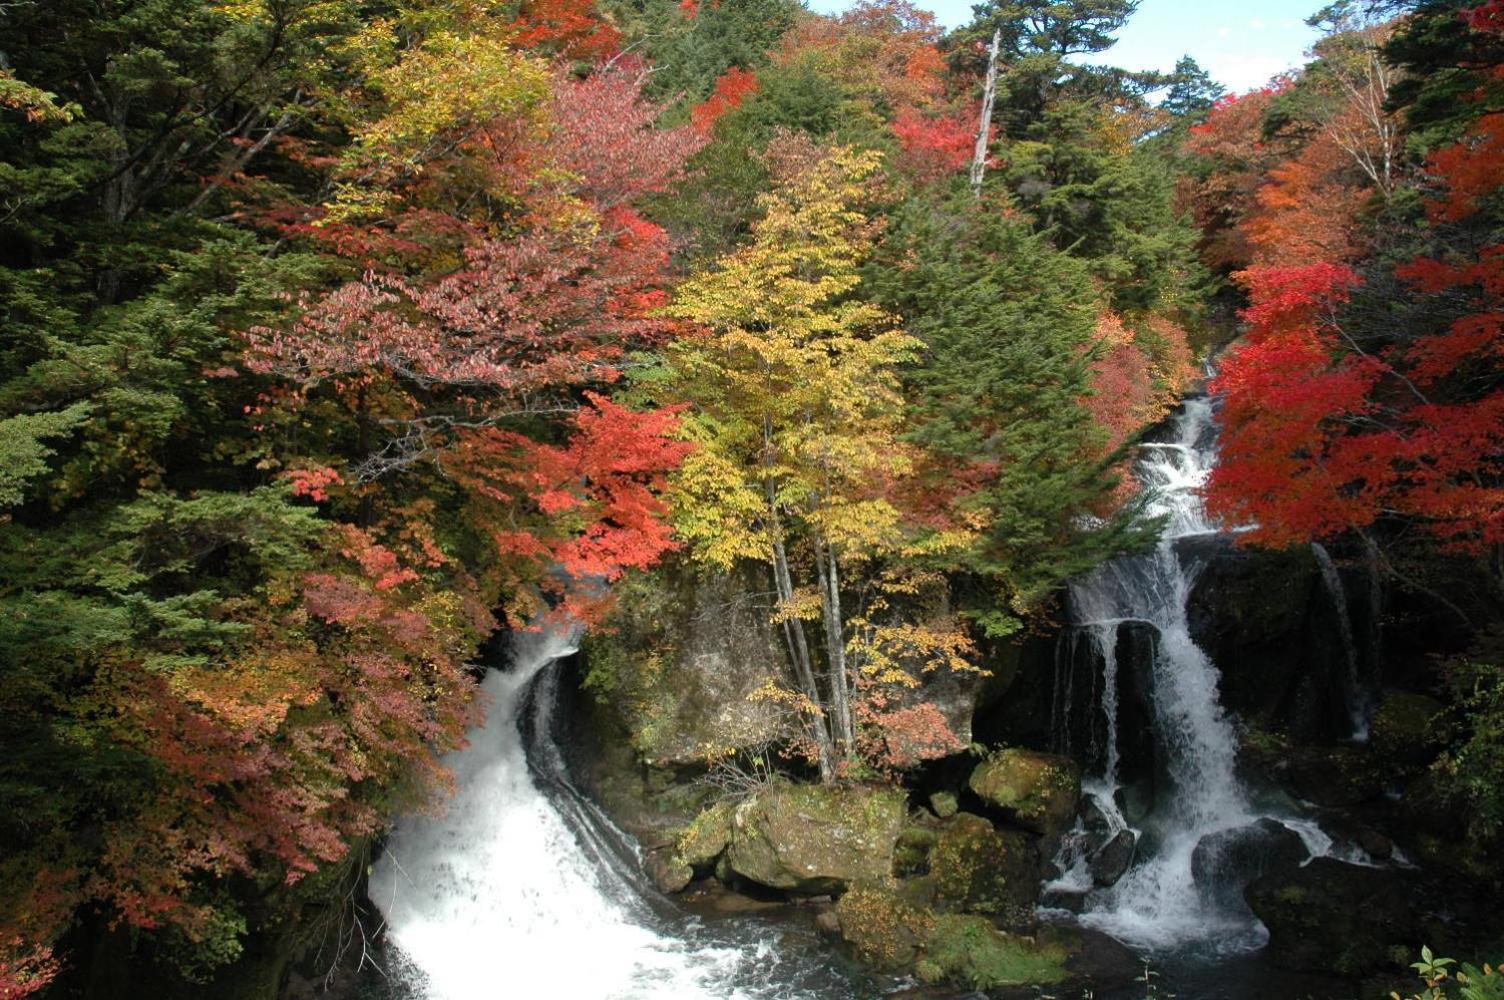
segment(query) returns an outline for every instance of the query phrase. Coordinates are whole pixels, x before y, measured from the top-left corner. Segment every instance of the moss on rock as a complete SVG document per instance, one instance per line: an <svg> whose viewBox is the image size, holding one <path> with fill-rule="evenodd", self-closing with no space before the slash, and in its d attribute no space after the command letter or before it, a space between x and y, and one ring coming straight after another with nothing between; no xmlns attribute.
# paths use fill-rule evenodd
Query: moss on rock
<svg viewBox="0 0 1504 1000"><path fill-rule="evenodd" d="M980 763L972 772L969 783L972 790L986 802L1004 811L1021 826L1047 836L1058 836L1071 826L1080 794L1080 770L1070 758L1019 749L1005 749L996 752Z"/></svg>
<svg viewBox="0 0 1504 1000"><path fill-rule="evenodd" d="M900 834L895 847L894 862L894 875L901 877L906 877L926 874L929 870L931 854L938 838L935 830L919 825L912 825L905 828Z"/></svg>
<svg viewBox="0 0 1504 1000"><path fill-rule="evenodd" d="M891 881L895 845L905 819L904 797L898 789L804 785L775 782L762 788L734 809L731 841L723 857L731 871L748 880L772 888L813 894L840 891L854 884L883 884Z"/></svg>
<svg viewBox="0 0 1504 1000"><path fill-rule="evenodd" d="M711 806L703 811L690 823L679 831L675 839L677 856L685 863L697 869L710 866L722 853L730 843L732 835L732 816L735 808L732 803L723 801Z"/></svg>
<svg viewBox="0 0 1504 1000"><path fill-rule="evenodd" d="M925 954L915 967L920 978L930 983L949 982L977 989L1059 983L1070 977L1065 965L1068 955L1059 945L1042 945L1030 939L1003 933L983 916L946 915L936 918L925 945Z"/></svg>
<svg viewBox="0 0 1504 1000"><path fill-rule="evenodd" d="M1370 735L1372 748L1381 758L1420 766L1432 760L1443 746L1444 731L1437 725L1438 718L1445 710L1445 706L1436 699L1423 694L1395 691L1386 696L1375 712L1371 722Z"/></svg>
<svg viewBox="0 0 1504 1000"><path fill-rule="evenodd" d="M1022 927L1031 924L1040 882L1038 854L1028 837L1018 832L997 830L985 818L961 812L945 824L939 834L930 858L930 871L935 880L938 903L948 910L992 914L1010 926Z"/></svg>
<svg viewBox="0 0 1504 1000"><path fill-rule="evenodd" d="M944 819L955 815L959 808L956 795L948 791L939 791L929 796L929 804L931 809L937 817Z"/></svg>
<svg viewBox="0 0 1504 1000"><path fill-rule="evenodd" d="M841 896L836 908L842 935L862 960L886 971L904 971L912 966L928 938L935 923L935 915L926 909L909 904L889 889L882 887L856 887Z"/></svg>

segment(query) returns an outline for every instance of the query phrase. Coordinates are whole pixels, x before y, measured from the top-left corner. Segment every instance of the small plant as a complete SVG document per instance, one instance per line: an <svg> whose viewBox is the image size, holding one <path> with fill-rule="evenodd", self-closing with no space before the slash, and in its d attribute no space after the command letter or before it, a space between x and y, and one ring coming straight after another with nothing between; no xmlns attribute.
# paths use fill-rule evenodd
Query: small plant
<svg viewBox="0 0 1504 1000"><path fill-rule="evenodd" d="M1469 964L1459 965L1454 959L1434 956L1429 947L1422 947L1419 961L1410 964L1427 986L1425 991L1403 999L1398 992L1391 993L1392 1000L1504 1000L1504 971L1486 963L1479 967Z"/></svg>
<svg viewBox="0 0 1504 1000"><path fill-rule="evenodd" d="M1146 958L1143 962L1143 970L1141 976L1134 981L1143 984L1144 990L1144 1000L1158 1000L1162 997L1166 1000L1174 1000L1174 994L1162 994L1158 985L1155 981L1159 978L1160 974L1154 971L1149 961Z"/></svg>

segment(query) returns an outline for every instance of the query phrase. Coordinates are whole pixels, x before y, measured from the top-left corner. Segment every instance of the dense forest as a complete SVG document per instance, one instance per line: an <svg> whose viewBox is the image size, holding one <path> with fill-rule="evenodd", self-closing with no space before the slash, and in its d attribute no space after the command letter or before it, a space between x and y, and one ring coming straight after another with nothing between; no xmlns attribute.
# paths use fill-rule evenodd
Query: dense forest
<svg viewBox="0 0 1504 1000"><path fill-rule="evenodd" d="M1010 654L1061 628L1063 587L1111 559L1148 550L1166 523L1132 463L1188 393L1217 399L1220 457L1201 494L1242 552L1326 552L1388 595L1384 649L1429 707L1381 767L1413 767L1430 819L1418 862L1487 897L1504 877L1504 2L1342 0L1312 16L1324 33L1306 66L1247 94L1228 94L1188 57L1166 75L1111 68L1109 51L1133 0L987 0L951 32L906 0L865 0L832 17L773 0L12 0L0 3L0 932L0 997L136 995L110 981L123 967L162 996L279 996L281 979L246 987L250 960L278 950L298 960L342 927L396 817L438 808L455 784L443 762L484 714L477 664L502 636L569 620L586 629L584 700L615 706L629 755L687 771L819 794L927 794L945 768L1002 742L947 707L941 692L987 684ZM714 697L725 725L674 726L684 608L718 587L768 641ZM910 905L855 882L839 902L846 941L868 964L983 988L998 984L935 943L898 948L851 929L863 917L978 933L964 902ZM1465 939L1478 963L1503 956L1496 926ZM1429 996L1451 995L1456 972L1429 965ZM706 878L681 833L673 864ZM1358 711L1385 718L1378 689Z"/></svg>

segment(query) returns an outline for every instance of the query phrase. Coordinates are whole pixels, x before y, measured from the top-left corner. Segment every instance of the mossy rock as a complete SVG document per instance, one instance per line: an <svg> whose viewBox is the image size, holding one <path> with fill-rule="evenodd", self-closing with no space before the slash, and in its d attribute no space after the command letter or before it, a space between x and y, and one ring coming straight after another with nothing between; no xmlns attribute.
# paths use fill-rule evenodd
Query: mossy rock
<svg viewBox="0 0 1504 1000"><path fill-rule="evenodd" d="M961 986L987 990L1000 988L1061 983L1070 977L1065 965L1068 955L1064 948L1054 944L1040 944L1031 939L1003 933L984 917L951 914L936 918L925 945L925 954L915 967L920 978L930 983L950 982Z"/></svg>
<svg viewBox="0 0 1504 1000"><path fill-rule="evenodd" d="M1442 748L1444 733L1436 722L1446 706L1428 695L1405 692L1394 692L1386 696L1375 712L1371 723L1370 738L1373 748L1383 759L1421 766L1431 761Z"/></svg>
<svg viewBox="0 0 1504 1000"><path fill-rule="evenodd" d="M839 892L854 884L884 884L891 881L895 845L905 820L904 797L897 789L803 785L775 782L762 788L734 809L731 841L724 855L729 868L744 879L775 889L812 894Z"/></svg>
<svg viewBox="0 0 1504 1000"><path fill-rule="evenodd" d="M1070 758L1019 749L1005 749L996 752L976 766L970 777L969 786L983 801L1002 810L1018 825L1048 837L1057 837L1073 824L1081 786L1080 769Z"/></svg>
<svg viewBox="0 0 1504 1000"><path fill-rule="evenodd" d="M939 791L929 796L929 804L931 809L937 817L945 819L955 815L959 809L957 797L954 793L947 791Z"/></svg>
<svg viewBox="0 0 1504 1000"><path fill-rule="evenodd" d="M929 870L931 854L938 838L936 831L924 826L912 825L907 827L901 832L895 845L894 864L894 874L899 877L907 877L926 874Z"/></svg>
<svg viewBox="0 0 1504 1000"><path fill-rule="evenodd" d="M1037 851L1028 837L1020 832L998 830L984 818L961 812L945 824L939 834L930 859L930 872L935 880L938 902L943 908L954 911L993 914L1010 927L1024 927L1032 924L1034 907L1040 887L1040 871Z"/></svg>
<svg viewBox="0 0 1504 1000"><path fill-rule="evenodd" d="M836 906L842 936L863 961L885 971L904 971L911 967L928 938L935 922L935 916L927 909L909 904L888 888L863 886L851 889L841 897Z"/></svg>
<svg viewBox="0 0 1504 1000"><path fill-rule="evenodd" d="M697 869L708 868L722 853L730 843L732 835L732 819L734 808L733 803L722 801L703 811L689 824L680 830L675 838L677 855L685 863Z"/></svg>
<svg viewBox="0 0 1504 1000"><path fill-rule="evenodd" d="M687 887L694 878L695 871L676 854L664 851L652 854L647 861L647 872L659 890L668 893L677 893Z"/></svg>
<svg viewBox="0 0 1504 1000"><path fill-rule="evenodd" d="M929 874L900 880L896 893L899 899L911 906L923 909L933 909L937 903L938 891L935 878Z"/></svg>

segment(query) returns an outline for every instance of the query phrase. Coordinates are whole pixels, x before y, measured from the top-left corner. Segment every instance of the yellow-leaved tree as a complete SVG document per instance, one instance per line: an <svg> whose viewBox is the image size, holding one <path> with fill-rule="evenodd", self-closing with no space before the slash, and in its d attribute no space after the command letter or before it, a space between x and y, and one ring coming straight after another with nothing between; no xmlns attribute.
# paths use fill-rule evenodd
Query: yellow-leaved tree
<svg viewBox="0 0 1504 1000"><path fill-rule="evenodd" d="M806 137L782 136L767 153L775 180L749 242L681 286L669 313L702 327L704 334L681 341L666 358L672 393L690 403L685 425L699 446L677 475L675 527L697 560L724 570L745 559L768 564L778 598L774 616L785 640L797 692L789 692L808 725L811 755L828 781L858 752L858 716L853 695L861 681L864 644L872 631L842 596L852 591L846 573L868 573L906 548L902 519L891 498L893 484L910 472L910 449L899 439L903 410L896 368L913 355L918 342L896 328L894 318L854 295L876 230L860 208L882 155L846 147L818 148Z"/></svg>

